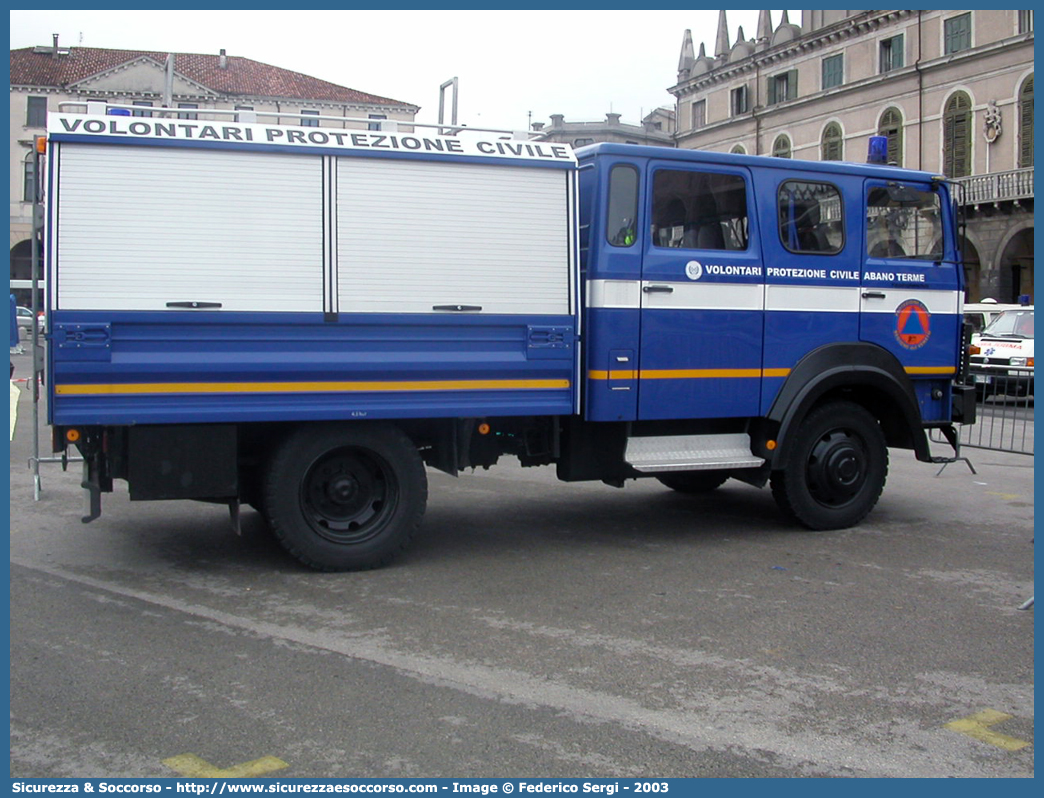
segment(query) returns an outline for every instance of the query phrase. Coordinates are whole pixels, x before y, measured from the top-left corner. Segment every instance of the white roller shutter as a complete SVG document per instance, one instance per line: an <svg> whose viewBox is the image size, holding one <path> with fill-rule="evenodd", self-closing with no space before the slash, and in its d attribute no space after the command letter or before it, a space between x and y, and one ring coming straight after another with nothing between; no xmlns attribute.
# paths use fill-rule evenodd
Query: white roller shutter
<svg viewBox="0 0 1044 798"><path fill-rule="evenodd" d="M60 309L163 310L172 302L198 301L220 303L222 310L255 311L323 311L322 162L320 157L152 147L76 145L61 147L58 216L56 300Z"/></svg>
<svg viewBox="0 0 1044 798"><path fill-rule="evenodd" d="M398 312L431 313L434 307L460 305L490 313L564 314L570 312L567 174L564 170L493 165L339 158L337 173L337 235L339 311L344 312Z"/></svg>

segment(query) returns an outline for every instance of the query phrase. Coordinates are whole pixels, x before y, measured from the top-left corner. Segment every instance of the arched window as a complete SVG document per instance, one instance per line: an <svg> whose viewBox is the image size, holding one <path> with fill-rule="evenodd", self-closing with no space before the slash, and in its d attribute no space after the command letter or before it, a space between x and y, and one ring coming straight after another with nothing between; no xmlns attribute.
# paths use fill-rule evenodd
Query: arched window
<svg viewBox="0 0 1044 798"><path fill-rule="evenodd" d="M821 146L821 161L838 161L843 159L843 135L841 127L837 122L831 122L825 128L822 135Z"/></svg>
<svg viewBox="0 0 1044 798"><path fill-rule="evenodd" d="M730 153L735 154L745 155L746 151L743 145L737 144L731 148Z"/></svg>
<svg viewBox="0 0 1044 798"><path fill-rule="evenodd" d="M1034 115L1033 76L1031 75L1024 81L1019 94L1019 168L1034 166Z"/></svg>
<svg viewBox="0 0 1044 798"><path fill-rule="evenodd" d="M945 107L943 119L943 171L945 175L952 178L968 176L971 172L971 141L972 123L971 100L965 92L957 92L950 98Z"/></svg>
<svg viewBox="0 0 1044 798"><path fill-rule="evenodd" d="M773 143L772 154L774 157L787 158L791 158L791 143L789 137L785 134L777 137Z"/></svg>
<svg viewBox="0 0 1044 798"><path fill-rule="evenodd" d="M900 111L893 107L885 110L880 119L878 127L878 135L883 136L887 139L887 163L902 166L903 135L902 116Z"/></svg>

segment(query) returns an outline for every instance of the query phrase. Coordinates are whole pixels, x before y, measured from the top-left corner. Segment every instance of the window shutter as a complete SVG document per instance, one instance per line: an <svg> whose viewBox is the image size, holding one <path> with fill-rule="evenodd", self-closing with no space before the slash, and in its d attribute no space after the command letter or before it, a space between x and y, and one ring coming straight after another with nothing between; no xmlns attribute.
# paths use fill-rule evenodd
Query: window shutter
<svg viewBox="0 0 1044 798"><path fill-rule="evenodd" d="M964 92L954 95L948 103L944 120L944 172L949 177L962 177L970 174L971 133L970 100Z"/></svg>
<svg viewBox="0 0 1044 798"><path fill-rule="evenodd" d="M889 163L901 166L902 148L902 122L901 115L896 108L888 108L882 116L878 130L878 134L887 137L887 159Z"/></svg>
<svg viewBox="0 0 1044 798"><path fill-rule="evenodd" d="M778 102L776 95L776 87L777 85L775 77L769 77L767 83L767 88L768 104L772 105Z"/></svg>
<svg viewBox="0 0 1044 798"><path fill-rule="evenodd" d="M968 136L968 120L966 115L954 116L953 167L953 177L959 177L968 175L968 159L969 155Z"/></svg>
<svg viewBox="0 0 1044 798"><path fill-rule="evenodd" d="M821 146L821 160L826 161L834 161L841 160L843 156L842 133L840 126L836 123L830 123L824 131Z"/></svg>
<svg viewBox="0 0 1044 798"><path fill-rule="evenodd" d="M1019 103L1019 133L1020 141L1019 164L1020 168L1026 168L1034 165L1034 97L1033 78L1032 76L1025 81L1020 94Z"/></svg>
<svg viewBox="0 0 1044 798"><path fill-rule="evenodd" d="M788 70L787 76L786 89L787 95L785 99L790 100L796 99L798 95L797 89L798 85L798 72L796 69Z"/></svg>

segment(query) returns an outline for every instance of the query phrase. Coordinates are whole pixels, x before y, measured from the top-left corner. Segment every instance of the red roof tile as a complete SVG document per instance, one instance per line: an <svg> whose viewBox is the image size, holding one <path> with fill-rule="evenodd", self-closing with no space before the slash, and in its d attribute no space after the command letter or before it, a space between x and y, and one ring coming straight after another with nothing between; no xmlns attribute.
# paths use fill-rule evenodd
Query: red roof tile
<svg viewBox="0 0 1044 798"><path fill-rule="evenodd" d="M175 57L175 72L221 95L293 99L416 107L411 104L359 91L240 56L228 56L226 68L220 67L220 55L177 53ZM35 47L10 50L10 84L17 85L63 88L141 57L149 57L162 66L168 57L165 52L78 47L71 47L56 60L50 52L34 52Z"/></svg>

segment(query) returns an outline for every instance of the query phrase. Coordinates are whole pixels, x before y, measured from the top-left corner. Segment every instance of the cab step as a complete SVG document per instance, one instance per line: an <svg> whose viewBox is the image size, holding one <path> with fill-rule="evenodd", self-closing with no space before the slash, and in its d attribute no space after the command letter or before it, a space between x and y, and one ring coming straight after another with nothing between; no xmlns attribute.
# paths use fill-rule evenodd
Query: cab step
<svg viewBox="0 0 1044 798"><path fill-rule="evenodd" d="M628 439L625 455L625 461L638 471L648 473L679 471L751 468L760 466L765 461L751 453L749 434L744 433L644 437L633 437Z"/></svg>

